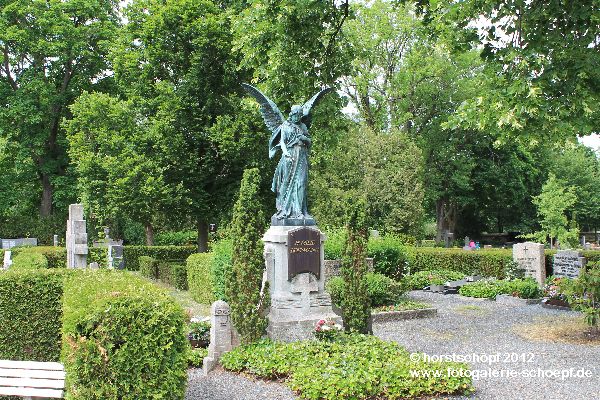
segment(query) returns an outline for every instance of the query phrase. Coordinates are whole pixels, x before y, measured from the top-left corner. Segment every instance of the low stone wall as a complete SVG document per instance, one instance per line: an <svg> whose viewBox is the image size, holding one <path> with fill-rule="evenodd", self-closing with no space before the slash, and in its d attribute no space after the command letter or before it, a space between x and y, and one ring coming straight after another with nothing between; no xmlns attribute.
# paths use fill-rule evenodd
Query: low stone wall
<svg viewBox="0 0 600 400"><path fill-rule="evenodd" d="M374 323L398 321L403 320L434 317L437 316L437 309L433 308L428 308L426 309L395 311L377 312L372 314L372 319Z"/></svg>

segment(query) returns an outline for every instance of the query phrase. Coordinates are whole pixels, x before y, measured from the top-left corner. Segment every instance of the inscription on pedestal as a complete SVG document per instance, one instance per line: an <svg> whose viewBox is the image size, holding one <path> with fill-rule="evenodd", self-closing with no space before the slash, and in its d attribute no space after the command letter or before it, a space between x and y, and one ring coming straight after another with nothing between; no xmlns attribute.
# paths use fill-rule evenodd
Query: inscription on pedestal
<svg viewBox="0 0 600 400"><path fill-rule="evenodd" d="M317 279L320 279L320 266L321 240L320 231L305 227L295 230L289 231L287 239L288 257L288 280L290 281L297 275L303 273L311 273L315 275Z"/></svg>

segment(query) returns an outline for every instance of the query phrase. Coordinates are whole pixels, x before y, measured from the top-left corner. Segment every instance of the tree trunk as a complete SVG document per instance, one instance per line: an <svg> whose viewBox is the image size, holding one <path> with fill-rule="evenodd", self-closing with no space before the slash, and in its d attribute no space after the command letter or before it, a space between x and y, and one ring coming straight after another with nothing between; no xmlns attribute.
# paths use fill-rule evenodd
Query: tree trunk
<svg viewBox="0 0 600 400"><path fill-rule="evenodd" d="M197 222L197 238L198 252L203 253L208 252L208 222L198 219Z"/></svg>
<svg viewBox="0 0 600 400"><path fill-rule="evenodd" d="M49 175L45 173L41 173L42 195L40 205L40 215L43 217L49 217L52 212L52 201L53 189L51 184Z"/></svg>
<svg viewBox="0 0 600 400"><path fill-rule="evenodd" d="M154 244L154 232L153 227L151 223L147 223L145 226L146 241L146 245L149 246L153 246Z"/></svg>
<svg viewBox="0 0 600 400"><path fill-rule="evenodd" d="M454 233L456 225L458 212L456 205L442 198L436 201L436 223L437 227L436 238L436 242L439 243L444 240L444 231L446 231Z"/></svg>

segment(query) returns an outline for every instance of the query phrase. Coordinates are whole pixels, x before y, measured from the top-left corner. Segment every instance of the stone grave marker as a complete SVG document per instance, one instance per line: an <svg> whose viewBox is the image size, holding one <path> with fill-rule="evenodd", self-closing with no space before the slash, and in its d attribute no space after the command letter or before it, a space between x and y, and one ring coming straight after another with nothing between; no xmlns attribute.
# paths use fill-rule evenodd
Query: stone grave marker
<svg viewBox="0 0 600 400"><path fill-rule="evenodd" d="M3 267L5 270L9 268L12 263L11 256L11 251L8 250L4 252Z"/></svg>
<svg viewBox="0 0 600 400"><path fill-rule="evenodd" d="M544 244L529 242L515 244L513 247L513 259L524 271L525 277L532 277L537 281L540 286L543 286L546 278L544 248Z"/></svg>
<svg viewBox="0 0 600 400"><path fill-rule="evenodd" d="M463 250L472 250L472 248L470 246L470 239L467 235L466 237L465 235L464 242Z"/></svg>
<svg viewBox="0 0 600 400"><path fill-rule="evenodd" d="M59 244L58 235L53 235L53 245L54 247L58 247Z"/></svg>
<svg viewBox="0 0 600 400"><path fill-rule="evenodd" d="M2 249L10 249L14 247L21 246L37 246L38 242L37 238L18 238L16 239L2 239Z"/></svg>
<svg viewBox="0 0 600 400"><path fill-rule="evenodd" d="M67 268L87 268L87 263L88 245L87 243L88 239L86 229L86 222L83 216L83 205L79 204L71 204L69 207L69 219L67 222L66 243L67 253Z"/></svg>
<svg viewBox="0 0 600 400"><path fill-rule="evenodd" d="M208 356L203 359L203 370L205 375L214 368L223 354L231 350L239 344L237 335L232 325L230 315L230 306L222 300L218 300L211 305L211 314L210 343L208 349Z"/></svg>
<svg viewBox="0 0 600 400"><path fill-rule="evenodd" d="M579 276L581 268L585 266L586 262L586 258L581 256L581 252L572 250L560 250L553 256L553 275L562 277L575 278Z"/></svg>

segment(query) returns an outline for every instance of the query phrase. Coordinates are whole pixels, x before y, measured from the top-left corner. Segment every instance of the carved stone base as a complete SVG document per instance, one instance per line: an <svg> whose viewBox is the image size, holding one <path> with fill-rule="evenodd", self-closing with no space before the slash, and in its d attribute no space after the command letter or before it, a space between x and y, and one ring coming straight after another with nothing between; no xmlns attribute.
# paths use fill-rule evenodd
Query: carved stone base
<svg viewBox="0 0 600 400"><path fill-rule="evenodd" d="M292 218L278 219L274 214L271 218L271 226L283 226L281 227L288 226L292 227L307 226L316 226L316 222L315 222L314 218Z"/></svg>
<svg viewBox="0 0 600 400"><path fill-rule="evenodd" d="M341 324L341 318L335 314L332 309L330 296L325 292L324 251L322 244L326 235L320 234L320 269L319 278L313 273L299 273L289 280L288 267L288 232L297 228L297 226L273 226L264 234L266 270L264 278L270 282L271 307L268 316L269 322L268 335L271 339L289 342L314 338L313 332L317 322L321 319L332 319Z"/></svg>

